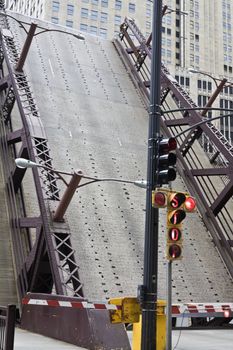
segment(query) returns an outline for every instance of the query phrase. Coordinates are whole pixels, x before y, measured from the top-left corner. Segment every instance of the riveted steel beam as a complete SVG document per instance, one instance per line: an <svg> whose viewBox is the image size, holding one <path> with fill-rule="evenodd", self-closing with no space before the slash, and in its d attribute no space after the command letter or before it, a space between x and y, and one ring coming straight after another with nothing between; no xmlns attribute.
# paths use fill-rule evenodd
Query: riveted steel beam
<svg viewBox="0 0 233 350"><path fill-rule="evenodd" d="M13 35L4 35L0 33L0 39L1 65L4 61L4 72L6 77L2 76L0 90L4 91L1 107L3 117L1 122L5 124L2 128L4 132L4 145L2 151L7 162L5 169L6 176L8 180L7 186L8 190L11 220L14 224L12 227L18 278L19 295L23 296L31 288L35 291L50 293L54 287L58 294L82 295L82 285L79 279L78 268L70 239L70 231L67 225L66 230L66 241L61 227L55 233L49 219L51 217L49 201L59 203L60 199L57 178L49 168L53 168L47 139L30 86L22 69L26 55L19 56L14 41ZM40 216L40 220L27 217L25 209L23 193L21 187L24 179L25 169L14 168L12 173L13 161L17 157L23 157L46 166L46 170L34 168L32 172ZM18 109L23 127L19 130L14 130L11 121L13 107ZM0 18L0 27L9 28L7 17L3 15ZM32 246L30 237L32 228L36 229L36 240ZM4 2L0 1L0 9L4 12ZM16 143L22 143L20 151L15 147ZM13 67L17 66L19 72ZM17 202L21 203L19 208ZM31 26L33 31L35 26Z"/></svg>

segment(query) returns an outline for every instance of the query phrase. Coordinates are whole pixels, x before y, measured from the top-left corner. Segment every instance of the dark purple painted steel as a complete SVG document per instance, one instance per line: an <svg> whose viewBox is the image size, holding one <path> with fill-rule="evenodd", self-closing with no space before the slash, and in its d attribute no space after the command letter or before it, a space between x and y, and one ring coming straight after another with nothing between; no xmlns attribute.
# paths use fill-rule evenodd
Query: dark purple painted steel
<svg viewBox="0 0 233 350"><path fill-rule="evenodd" d="M15 330L16 310L16 306L14 305L8 305L7 307L5 306L0 306L0 349L5 350L13 350L14 348L14 338Z"/></svg>
<svg viewBox="0 0 233 350"><path fill-rule="evenodd" d="M59 189L57 185L57 176L47 168L52 168L52 162L49 152L48 143L42 123L27 80L23 72L18 73L13 67L20 61L20 71L24 62L19 60L19 56L12 37L5 36L1 32L0 37L0 62L1 66L0 79L0 107L2 111L1 128L2 141L1 145L3 158L6 164L4 170L7 181L8 196L13 237L13 246L16 263L18 288L21 298L30 290L34 291L51 293L54 286L57 293L65 295L69 293L76 296L82 296L82 285L79 279L78 269L70 239L70 231L67 224L65 233L62 224L55 227L51 221L51 209L54 202L59 203ZM25 172L26 171L15 167L13 160L18 157L23 157L39 163L48 169L33 169L33 176L40 214L40 218L27 218L21 188ZM11 112L13 107L18 109L23 127L19 130L14 130L11 123ZM7 16L0 15L0 27L9 28ZM32 248L31 233L30 228L36 228L36 240ZM0 0L0 10L4 12L4 1ZM21 143L21 149L16 151L15 143Z"/></svg>
<svg viewBox="0 0 233 350"><path fill-rule="evenodd" d="M79 346L92 350L100 349L105 350L119 350L117 349L127 350L131 349L126 331L123 324L111 324L110 319L109 310L81 309L71 307L32 305L28 304L23 306L21 321L21 327L30 331L61 340ZM72 298L61 296L50 295L30 294L29 297L35 299L45 299L54 300L56 305L56 300L68 302L86 301L86 299L78 298Z"/></svg>
<svg viewBox="0 0 233 350"><path fill-rule="evenodd" d="M199 209L206 225L211 234L216 245L232 277L233 277L233 254L231 242L233 237L233 218L227 207L228 203L232 198L233 192L233 147L219 130L212 123L203 124L195 128L186 135L178 136L177 140L179 147L177 154L179 160L177 166L180 174L185 180L190 192L197 197ZM166 110L166 114L162 114L161 126L167 136L177 136L184 126L191 126L201 121L204 113L206 113L205 108L201 114L196 110L189 110L197 106L186 92L171 75L164 65L162 65L161 74L161 95L162 107ZM150 84L150 69L146 62L145 57L151 58L151 47L147 44L151 40L146 40L133 20L126 18L123 24L121 25L120 40L116 40L114 44L132 76L134 81L142 91L144 97L148 99L149 94L145 94L145 89L149 92ZM195 142L198 142L201 135L205 135L213 149L213 153L209 155L209 167L205 168L201 163L195 151ZM183 109L187 108L187 112L178 113L167 113L169 109L169 104L166 100L168 93L179 108ZM218 176L220 181L227 181L224 190L217 191L214 185L214 177ZM130 33L134 36L138 42L131 44ZM207 104L210 105L216 96L212 96ZM222 87L221 85L215 95L217 94ZM226 82L223 80L222 85Z"/></svg>

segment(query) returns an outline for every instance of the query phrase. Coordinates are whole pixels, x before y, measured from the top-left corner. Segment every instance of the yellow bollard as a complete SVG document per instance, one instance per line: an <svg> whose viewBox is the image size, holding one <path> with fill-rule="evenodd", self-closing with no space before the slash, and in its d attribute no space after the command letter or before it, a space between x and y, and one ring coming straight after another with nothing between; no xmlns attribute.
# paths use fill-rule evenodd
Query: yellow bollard
<svg viewBox="0 0 233 350"><path fill-rule="evenodd" d="M163 300L158 300L157 303L157 338L156 336L157 342L157 350L165 350L166 348L166 319L165 310L166 302ZM140 319L138 323L134 323L133 326L133 344L132 349L135 350L140 350L141 348L141 336L142 318L140 314Z"/></svg>

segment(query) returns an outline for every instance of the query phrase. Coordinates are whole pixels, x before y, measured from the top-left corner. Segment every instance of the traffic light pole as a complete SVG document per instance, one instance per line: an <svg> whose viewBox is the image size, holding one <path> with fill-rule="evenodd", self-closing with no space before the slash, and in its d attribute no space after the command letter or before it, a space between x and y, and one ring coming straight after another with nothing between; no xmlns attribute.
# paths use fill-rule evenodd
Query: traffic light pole
<svg viewBox="0 0 233 350"><path fill-rule="evenodd" d="M171 350L172 348L172 261L168 261L167 264L167 291L166 310L166 350Z"/></svg>
<svg viewBox="0 0 233 350"><path fill-rule="evenodd" d="M160 82L161 66L161 39L162 17L162 0L153 1L153 22L151 71L150 107L149 121L148 142L147 188L146 199L146 211L145 234L144 257L144 263L143 292L141 296L142 302L142 327L141 350L156 350L157 346L156 341L156 332L157 328L156 321L157 317L156 313L157 307L158 251L158 225L159 213L158 209L152 207L152 192L157 185L156 172L158 153L158 143L160 135L160 117L161 113L160 106L160 92L161 86Z"/></svg>

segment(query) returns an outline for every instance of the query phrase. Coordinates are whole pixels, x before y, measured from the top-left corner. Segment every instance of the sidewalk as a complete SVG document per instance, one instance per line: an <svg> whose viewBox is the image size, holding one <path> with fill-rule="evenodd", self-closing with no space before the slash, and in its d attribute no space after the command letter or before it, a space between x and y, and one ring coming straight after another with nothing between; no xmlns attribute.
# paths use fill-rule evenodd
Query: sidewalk
<svg viewBox="0 0 233 350"><path fill-rule="evenodd" d="M56 350L85 350L85 348L82 348L71 344L65 343L61 341L55 340L35 333L31 333L27 331L17 328L16 327L15 332L14 350Z"/></svg>
<svg viewBox="0 0 233 350"><path fill-rule="evenodd" d="M222 349L227 350L233 350L233 329L231 330L191 330L173 331L173 345L171 350L218 350ZM70 344L49 338L17 328L16 329L14 350L53 350L57 349L62 350L85 350L87 349ZM132 333L128 332L130 340L132 340Z"/></svg>
<svg viewBox="0 0 233 350"><path fill-rule="evenodd" d="M172 332L173 336L172 342L173 346L171 350L222 350L220 349L229 350L233 350L233 330L218 330L212 329L214 330L182 330L181 333L177 330ZM179 342L177 342L179 337ZM178 345L175 347L176 343Z"/></svg>

